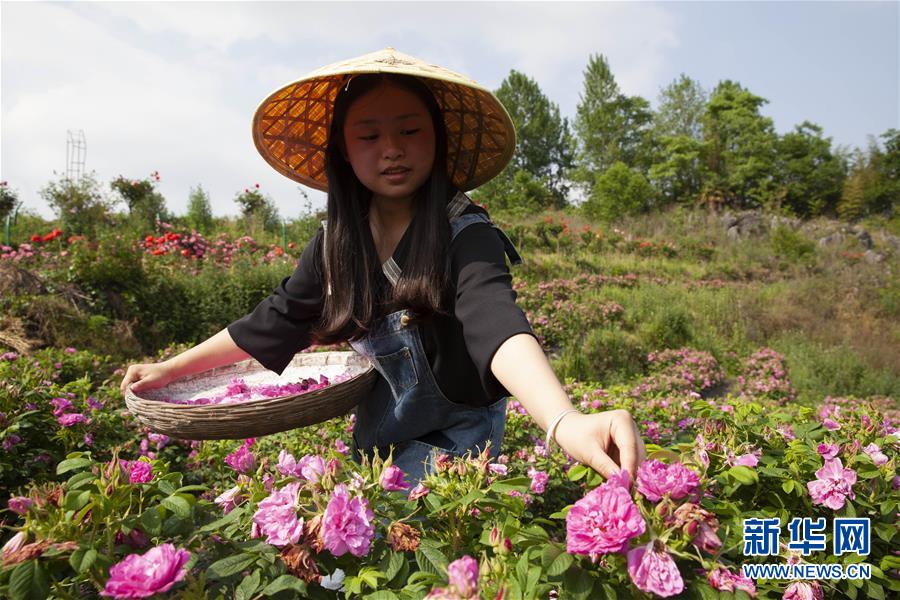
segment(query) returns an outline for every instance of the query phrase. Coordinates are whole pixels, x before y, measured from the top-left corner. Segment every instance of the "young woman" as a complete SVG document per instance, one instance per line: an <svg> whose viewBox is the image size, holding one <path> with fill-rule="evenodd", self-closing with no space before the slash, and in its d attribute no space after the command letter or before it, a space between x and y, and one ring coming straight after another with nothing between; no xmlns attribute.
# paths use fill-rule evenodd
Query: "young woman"
<svg viewBox="0 0 900 600"><path fill-rule="evenodd" d="M389 49L324 67L270 95L257 109L253 131L258 150L278 171L302 183L328 192L326 221L305 248L295 272L251 312L205 342L163 363L130 366L121 385L137 391L161 386L178 377L252 357L271 370L281 373L296 353L312 344L345 341L374 363L380 375L370 395L358 405L352 448L355 461L361 452L385 456L393 446L393 459L413 485L434 469L435 455L477 453L489 445L492 456L500 454L508 396L514 395L542 429L573 457L607 476L626 468L632 475L646 454L634 420L623 410L584 415L573 408L516 302L505 255L515 264L522 261L508 237L464 194L499 173L511 157L516 138L509 116L493 94L460 75Z"/></svg>

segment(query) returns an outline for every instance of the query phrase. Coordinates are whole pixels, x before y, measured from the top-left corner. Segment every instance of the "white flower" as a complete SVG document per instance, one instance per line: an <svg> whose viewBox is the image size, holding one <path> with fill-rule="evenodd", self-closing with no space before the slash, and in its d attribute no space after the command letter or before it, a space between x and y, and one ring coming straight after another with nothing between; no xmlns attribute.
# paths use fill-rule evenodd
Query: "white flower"
<svg viewBox="0 0 900 600"><path fill-rule="evenodd" d="M333 574L323 577L320 584L323 587L330 590L343 591L343 582L346 574L340 569L338 567Z"/></svg>

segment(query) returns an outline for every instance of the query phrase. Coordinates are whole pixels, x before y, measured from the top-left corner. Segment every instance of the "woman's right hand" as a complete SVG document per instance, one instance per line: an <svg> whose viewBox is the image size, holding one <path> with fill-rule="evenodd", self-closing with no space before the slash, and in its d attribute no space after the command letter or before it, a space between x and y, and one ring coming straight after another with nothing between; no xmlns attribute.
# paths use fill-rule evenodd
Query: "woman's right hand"
<svg viewBox="0 0 900 600"><path fill-rule="evenodd" d="M133 364L128 367L120 386L121 391L124 396L129 385L133 384L132 389L134 393L159 388L165 386L175 378L166 363L139 364Z"/></svg>

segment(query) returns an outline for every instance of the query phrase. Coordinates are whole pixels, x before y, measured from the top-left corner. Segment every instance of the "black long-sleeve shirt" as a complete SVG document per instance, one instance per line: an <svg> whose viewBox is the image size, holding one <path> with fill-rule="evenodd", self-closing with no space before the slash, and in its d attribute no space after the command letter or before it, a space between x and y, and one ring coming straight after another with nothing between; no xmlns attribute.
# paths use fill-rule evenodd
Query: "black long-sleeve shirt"
<svg viewBox="0 0 900 600"><path fill-rule="evenodd" d="M439 316L419 322L423 347L439 387L450 401L473 406L485 406L510 394L491 372L490 363L497 349L510 337L519 333L534 334L523 312L515 302L517 294L511 287L511 274L507 268L503 240L490 224L480 222L465 227L451 243L451 284L454 288L452 317ZM323 285L320 277L323 228L321 227L303 251L294 273L283 280L270 296L259 303L251 313L232 323L227 328L235 343L268 369L281 374L295 354L313 343L311 332L320 317L324 299ZM409 227L395 249L393 259L402 270L410 252ZM463 213L486 212L483 208L470 204Z"/></svg>

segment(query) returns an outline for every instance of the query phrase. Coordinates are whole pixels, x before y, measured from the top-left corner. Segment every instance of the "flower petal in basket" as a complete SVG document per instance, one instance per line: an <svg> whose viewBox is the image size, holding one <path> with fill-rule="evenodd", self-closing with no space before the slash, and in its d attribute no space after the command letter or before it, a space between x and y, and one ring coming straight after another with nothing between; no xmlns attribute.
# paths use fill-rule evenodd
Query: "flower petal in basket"
<svg viewBox="0 0 900 600"><path fill-rule="evenodd" d="M370 392L378 374L369 360L354 351L298 353L280 376L251 359L192 375L175 381L164 387L144 392L139 396L128 387L125 395L126 405L142 424L155 432L181 439L196 440L219 439L242 439L261 436L315 424L346 414ZM318 381L321 374L332 380L343 374L351 375L349 379L315 390L283 397L216 404L200 404L180 403L221 394L239 377L250 387L273 384L282 385L312 378Z"/></svg>

